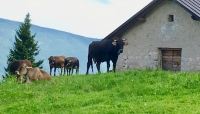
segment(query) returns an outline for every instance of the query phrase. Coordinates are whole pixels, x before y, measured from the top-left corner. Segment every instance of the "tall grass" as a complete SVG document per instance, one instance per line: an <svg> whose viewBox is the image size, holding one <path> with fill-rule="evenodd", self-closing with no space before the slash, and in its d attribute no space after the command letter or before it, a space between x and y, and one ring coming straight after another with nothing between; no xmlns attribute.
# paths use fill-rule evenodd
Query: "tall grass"
<svg viewBox="0 0 200 114"><path fill-rule="evenodd" d="M200 113L200 75L199 73L177 72L176 73L165 71L133 70L135 71L130 71L114 73L107 73L88 75L66 76L52 77L51 81L39 81L31 83L25 84L20 84L15 82L16 78L8 78L5 83L0 83L0 112L3 114L30 114L34 113L43 114L58 114L75 113L73 114L98 113L107 114L114 113L112 114L121 113L147 113L158 114L162 113L173 114L191 114Z"/></svg>

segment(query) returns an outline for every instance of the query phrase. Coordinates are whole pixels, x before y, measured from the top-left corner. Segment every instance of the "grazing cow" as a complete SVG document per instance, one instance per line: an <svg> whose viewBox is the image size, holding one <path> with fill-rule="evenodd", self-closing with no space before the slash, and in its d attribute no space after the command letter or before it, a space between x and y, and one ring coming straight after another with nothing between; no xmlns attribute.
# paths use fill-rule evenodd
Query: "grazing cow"
<svg viewBox="0 0 200 114"><path fill-rule="evenodd" d="M79 72L79 60L76 57L68 57L65 59L65 63L64 63L67 70L67 75L69 74L70 75L70 72L71 72L71 74L73 74L73 69L76 69L76 75ZM72 72L71 71L72 71Z"/></svg>
<svg viewBox="0 0 200 114"><path fill-rule="evenodd" d="M50 80L51 78L50 74L43 70L38 68L38 67L35 68L29 67L25 64L23 64L16 70L16 74L19 75L25 75L25 81L23 82L27 82L25 83L37 80Z"/></svg>
<svg viewBox="0 0 200 114"><path fill-rule="evenodd" d="M27 66L32 67L32 65L30 61L28 60L19 60L12 62L8 63L8 67L9 71L11 74L15 74L15 72L22 64L26 64ZM21 82L22 84L22 77L24 76L20 75L22 76L18 75L15 75L17 76L17 82Z"/></svg>
<svg viewBox="0 0 200 114"><path fill-rule="evenodd" d="M51 76L52 68L54 68L54 77L56 74L56 68L60 68L61 70L61 76L64 69L64 71L63 75L65 75L65 71L66 69L64 64L65 60L66 57L64 56L51 56L48 58L49 62L50 70L50 74Z"/></svg>
<svg viewBox="0 0 200 114"><path fill-rule="evenodd" d="M115 73L117 58L118 60L118 55L123 52L123 47L129 44L127 43L129 42L123 42L126 41L121 39L121 38L117 38L113 39L104 39L100 41L94 41L89 45L88 60L87 65L87 69L86 74L88 74L89 69L90 65L92 67L92 71L93 71L92 58L93 60L96 65L98 71L100 74L100 66L101 62L105 62L106 60L107 64L107 72L109 72L110 63L110 59L112 61L113 65L113 70Z"/></svg>

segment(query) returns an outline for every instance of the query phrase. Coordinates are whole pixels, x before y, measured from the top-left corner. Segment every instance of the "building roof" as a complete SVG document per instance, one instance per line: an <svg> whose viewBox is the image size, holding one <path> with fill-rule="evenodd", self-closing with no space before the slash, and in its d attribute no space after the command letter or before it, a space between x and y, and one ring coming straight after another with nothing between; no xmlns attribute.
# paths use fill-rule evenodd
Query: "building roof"
<svg viewBox="0 0 200 114"><path fill-rule="evenodd" d="M104 38L104 39L116 37L117 35L117 37L121 37L122 33L132 26L134 24L139 21L143 21L145 20L145 16L150 12L157 6L164 1L166 0L154 0L151 2L137 13L134 15L120 26L117 28L112 32ZM192 14L192 18L195 20L200 20L200 1L198 0L171 0L174 1L182 7L191 14Z"/></svg>
<svg viewBox="0 0 200 114"><path fill-rule="evenodd" d="M177 3L186 10L190 13L192 14L193 18L193 19L198 20L200 20L200 1L198 0L175 0L176 2Z"/></svg>

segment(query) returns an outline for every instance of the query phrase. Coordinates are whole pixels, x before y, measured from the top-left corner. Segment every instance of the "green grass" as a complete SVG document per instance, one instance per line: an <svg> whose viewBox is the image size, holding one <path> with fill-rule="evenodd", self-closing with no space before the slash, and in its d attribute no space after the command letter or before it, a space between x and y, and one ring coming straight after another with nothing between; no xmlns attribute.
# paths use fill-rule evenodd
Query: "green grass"
<svg viewBox="0 0 200 114"><path fill-rule="evenodd" d="M54 77L49 81L39 81L31 83L25 84L20 84L15 82L16 78L7 78L5 83L0 83L0 110L1 114L69 114L130 114L159 114L163 113L168 114L196 114L200 113L200 73L195 73L179 72L175 73L171 72L156 70L158 71L140 70L135 70L133 71L129 71L117 73L106 73L90 75L64 76Z"/></svg>

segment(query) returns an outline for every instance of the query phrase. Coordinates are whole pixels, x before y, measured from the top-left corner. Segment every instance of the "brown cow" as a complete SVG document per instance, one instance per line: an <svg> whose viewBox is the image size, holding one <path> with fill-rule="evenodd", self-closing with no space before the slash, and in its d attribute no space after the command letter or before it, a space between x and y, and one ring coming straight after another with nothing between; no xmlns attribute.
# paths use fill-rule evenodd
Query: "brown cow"
<svg viewBox="0 0 200 114"><path fill-rule="evenodd" d="M37 80L50 80L51 78L50 74L49 74L45 71L41 69L40 70L37 66L36 68L29 67L25 64L21 65L21 66L17 71L16 69L16 74L22 76L20 75L25 75L25 79L27 79L23 82L27 82L25 83L30 82Z"/></svg>
<svg viewBox="0 0 200 114"><path fill-rule="evenodd" d="M76 69L76 75L79 71L79 60L75 57L68 57L65 59L65 63L64 63L67 70L67 75L70 75L70 71L72 75L73 73L73 69Z"/></svg>
<svg viewBox="0 0 200 114"><path fill-rule="evenodd" d="M54 77L56 74L56 68L60 68L61 70L61 76L64 69L64 74L62 75L65 75L66 69L64 64L65 60L66 57L64 56L51 56L48 58L49 62L50 70L50 74L51 76L52 68L54 68Z"/></svg>
<svg viewBox="0 0 200 114"><path fill-rule="evenodd" d="M22 76L23 78L22 74L20 77L20 75L16 75L15 71L23 64L25 64L30 67L32 67L32 65L30 61L28 60L19 60L12 62L8 63L8 67L9 71L11 74L15 74L17 77L17 82L21 82L22 84Z"/></svg>

